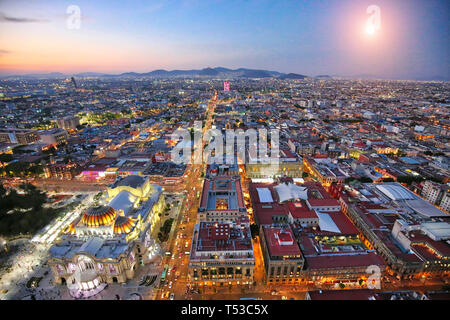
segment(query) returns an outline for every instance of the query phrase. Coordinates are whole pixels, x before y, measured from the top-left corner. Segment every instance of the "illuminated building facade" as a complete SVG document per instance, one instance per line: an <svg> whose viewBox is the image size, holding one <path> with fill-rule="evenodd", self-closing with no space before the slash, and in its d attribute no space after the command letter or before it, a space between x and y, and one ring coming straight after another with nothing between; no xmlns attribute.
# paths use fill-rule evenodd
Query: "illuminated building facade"
<svg viewBox="0 0 450 320"><path fill-rule="evenodd" d="M39 140L39 136L37 130L15 129L8 129L4 130L0 130L0 142L24 145L33 143Z"/></svg>
<svg viewBox="0 0 450 320"><path fill-rule="evenodd" d="M90 208L65 229L61 240L50 249L51 258L49 264L53 273L55 284L67 284L72 295L77 296L81 293L85 295L94 294L108 283L123 283L132 278L139 267L149 262L160 250L155 240L159 225L159 214L163 211L165 204L164 197L160 186L150 184L148 179L138 176L129 176L118 180L108 188L105 203Z"/></svg>
<svg viewBox="0 0 450 320"><path fill-rule="evenodd" d="M39 132L39 135L42 142L48 145L56 145L64 143L66 143L68 138L68 134L66 130L59 128Z"/></svg>
<svg viewBox="0 0 450 320"><path fill-rule="evenodd" d="M253 247L248 218L242 218L232 222L201 222L195 226L191 248L189 267L189 281L200 285L225 285L242 284L244 285L253 283L253 276L255 261Z"/></svg>
<svg viewBox="0 0 450 320"><path fill-rule="evenodd" d="M261 226L261 245L263 254L266 277L267 284L293 283L297 282L301 278L301 274L304 264L304 260L297 242L290 227L286 225L282 227L265 226Z"/></svg>
<svg viewBox="0 0 450 320"><path fill-rule="evenodd" d="M79 171L79 166L75 163L70 163L68 164L53 164L47 165L44 169L44 173L46 178L61 178L70 180L70 179L74 178Z"/></svg>
<svg viewBox="0 0 450 320"><path fill-rule="evenodd" d="M57 120L57 124L59 128L62 128L67 130L71 130L76 129L77 126L80 125L80 122L78 118L76 117L65 117L61 119L59 119Z"/></svg>
<svg viewBox="0 0 450 320"><path fill-rule="evenodd" d="M301 178L303 173L303 163L301 157L299 157L286 148L279 151L279 156L276 161L267 163L266 161L259 161L257 157L249 150L248 153L249 161L245 163L246 174L248 178L269 178L282 177Z"/></svg>
<svg viewBox="0 0 450 320"><path fill-rule="evenodd" d="M311 174L315 178L319 181L325 186L329 186L333 183L342 183L350 176L341 168L336 159L324 158L316 158L304 157L303 160L305 171Z"/></svg>
<svg viewBox="0 0 450 320"><path fill-rule="evenodd" d="M218 222L233 221L239 217L247 217L247 212L243 197L240 176L217 175L215 176L205 178L203 188L200 207L198 209L198 217L199 221L220 221Z"/></svg>

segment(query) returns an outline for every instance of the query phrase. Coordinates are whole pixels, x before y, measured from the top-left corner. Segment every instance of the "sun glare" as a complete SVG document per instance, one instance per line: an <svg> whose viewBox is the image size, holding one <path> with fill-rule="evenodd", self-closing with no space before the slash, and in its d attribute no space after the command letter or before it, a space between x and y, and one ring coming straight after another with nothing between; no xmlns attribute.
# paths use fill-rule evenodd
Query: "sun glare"
<svg viewBox="0 0 450 320"><path fill-rule="evenodd" d="M373 25L370 25L366 26L366 34L371 35L373 35L375 32L375 27Z"/></svg>

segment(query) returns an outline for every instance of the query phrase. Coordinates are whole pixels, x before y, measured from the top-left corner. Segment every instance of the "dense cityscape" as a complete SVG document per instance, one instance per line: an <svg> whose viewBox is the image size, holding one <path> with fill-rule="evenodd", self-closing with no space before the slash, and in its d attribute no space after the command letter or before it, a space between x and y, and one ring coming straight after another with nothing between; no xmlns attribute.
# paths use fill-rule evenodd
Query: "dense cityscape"
<svg viewBox="0 0 450 320"><path fill-rule="evenodd" d="M285 316L356 316L393 316L383 304L390 304L404 317L428 302L435 314L450 298L450 83L449 0L329 0L325 1L221 0L145 0L109 1L0 0L0 299L15 317L56 315L60 316L120 317L158 317L170 319L280 319ZM376 301L359 311L357 301Z"/></svg>
<svg viewBox="0 0 450 320"><path fill-rule="evenodd" d="M275 77L221 79L220 67L202 72L216 71L217 75L154 77L139 75L113 77L11 78L1 80L1 208L0 229L2 240L1 299L243 299L435 299L448 297L450 244L449 205L449 82L434 82L337 79L328 77L294 79ZM209 130L221 133L224 144L228 130L247 132L274 129L279 135L276 167L253 159L251 140L232 152L232 161L221 161L207 145L212 141L204 133ZM183 128L193 135L198 131L204 134L200 145L193 143L188 147L203 152L202 162L177 163L172 151L186 142L174 134ZM274 144L266 138L266 149L275 150Z"/></svg>

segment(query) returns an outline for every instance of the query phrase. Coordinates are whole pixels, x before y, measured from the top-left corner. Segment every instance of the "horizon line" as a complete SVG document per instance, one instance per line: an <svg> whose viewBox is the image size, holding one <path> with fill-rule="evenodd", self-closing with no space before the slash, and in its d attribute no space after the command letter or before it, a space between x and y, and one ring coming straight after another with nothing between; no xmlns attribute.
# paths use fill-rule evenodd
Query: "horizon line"
<svg viewBox="0 0 450 320"><path fill-rule="evenodd" d="M408 77L402 76L386 76L369 74L345 75L328 74L324 73L312 76L301 73L291 72L284 72L260 68L255 68L241 67L235 68L219 66L214 67L193 68L187 69L167 69L159 68L148 71L139 72L137 71L111 72L87 71L72 72L50 71L36 71L34 72L30 70L21 72L4 72L0 70L0 78L11 77L42 76L54 74L60 74L64 76L75 76L79 74L92 74L93 77L102 75L111 76L120 76L128 73L131 74L136 74L140 75L157 71L171 72L178 71L184 72L191 71L200 71L208 69L212 69L214 70L220 68L227 69L235 72L241 69L256 71L274 72L283 75L294 74L303 76L307 78L329 77L334 78L370 79L377 80L389 80L422 81L437 81L446 82L450 81L450 77L441 75L427 76L412 76ZM206 77L214 77L211 75L203 75Z"/></svg>

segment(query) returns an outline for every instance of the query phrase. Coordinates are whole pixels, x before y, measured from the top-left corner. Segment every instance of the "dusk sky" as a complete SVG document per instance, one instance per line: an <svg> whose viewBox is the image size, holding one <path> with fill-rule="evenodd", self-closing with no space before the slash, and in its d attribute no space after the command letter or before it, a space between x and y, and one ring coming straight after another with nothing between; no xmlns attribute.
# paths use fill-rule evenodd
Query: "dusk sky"
<svg viewBox="0 0 450 320"><path fill-rule="evenodd" d="M388 0L270 1L256 0L252 1L188 0L107 1L103 0L87 1L0 0L0 74L19 74L35 72L61 72L65 73L92 72L118 73L131 71L146 72L158 69L188 69L221 66L231 68L245 67L303 74L313 76L322 74L348 76L367 74L402 79L442 77L450 80L449 37L450 0ZM369 14L365 11L369 5L377 5L381 11L381 29L369 35L365 27ZM68 17L66 10L69 5L77 5L81 11L81 24L79 29L69 29L66 24Z"/></svg>

